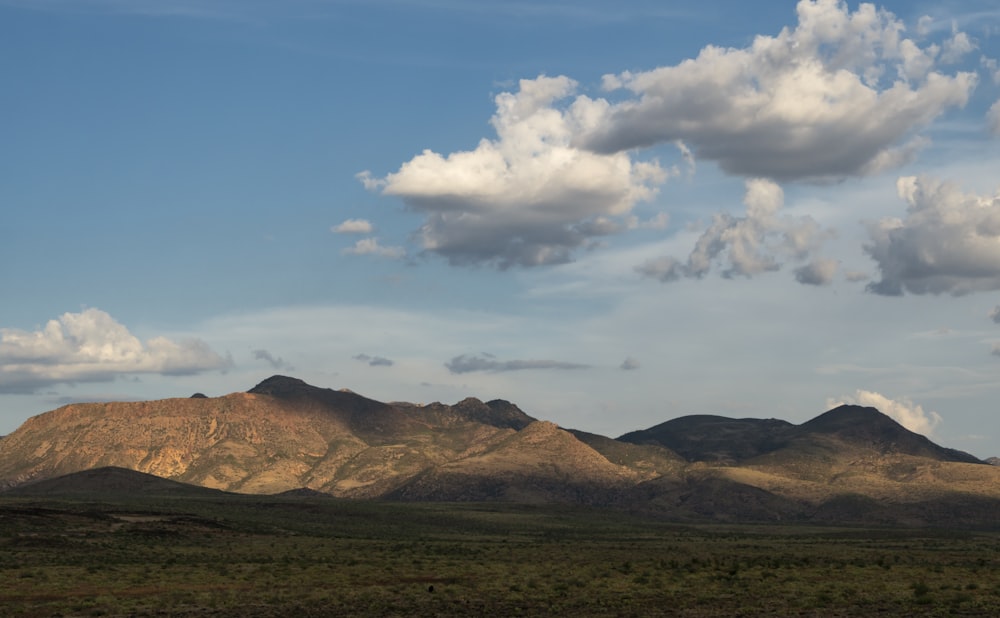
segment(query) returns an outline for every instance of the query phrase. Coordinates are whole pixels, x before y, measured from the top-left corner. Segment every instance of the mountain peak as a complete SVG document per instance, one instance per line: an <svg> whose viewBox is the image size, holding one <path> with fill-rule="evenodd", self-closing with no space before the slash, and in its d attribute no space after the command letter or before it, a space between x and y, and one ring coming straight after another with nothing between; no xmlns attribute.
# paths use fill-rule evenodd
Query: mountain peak
<svg viewBox="0 0 1000 618"><path fill-rule="evenodd" d="M267 395L279 397L302 394L310 391L316 388L299 379L281 375L274 375L264 380L248 391L249 394Z"/></svg>
<svg viewBox="0 0 1000 618"><path fill-rule="evenodd" d="M496 399L485 403L474 397L468 397L452 406L471 420L498 427L519 430L531 424L535 419L525 413L512 403L501 399Z"/></svg>
<svg viewBox="0 0 1000 618"><path fill-rule="evenodd" d="M883 430L897 430L908 431L900 424L874 407L870 407L855 405L843 404L824 413L804 423L802 427L819 433L832 433L863 426L869 427L876 426Z"/></svg>
<svg viewBox="0 0 1000 618"><path fill-rule="evenodd" d="M970 463L983 463L979 459L965 452L939 446L923 435L911 431L895 420L875 408L845 404L826 412L799 426L799 430L806 433L834 435L854 443L868 445L882 452L904 453L946 461Z"/></svg>

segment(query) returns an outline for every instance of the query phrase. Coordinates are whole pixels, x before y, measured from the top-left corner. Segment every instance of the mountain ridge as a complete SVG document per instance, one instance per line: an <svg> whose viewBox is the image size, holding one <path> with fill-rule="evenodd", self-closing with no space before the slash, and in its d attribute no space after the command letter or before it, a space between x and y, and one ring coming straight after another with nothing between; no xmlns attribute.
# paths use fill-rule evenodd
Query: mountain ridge
<svg viewBox="0 0 1000 618"><path fill-rule="evenodd" d="M681 417L615 438L560 427L529 415L509 401L466 398L452 405L376 401L350 391L316 387L288 376L272 376L243 394L140 402L73 404L33 417L0 441L0 487L14 487L93 469L117 467L211 489L243 493L317 492L343 498L407 500L553 502L609 506L671 519L734 521L865 521L940 522L959 519L948 504L968 504L985 526L1000 525L988 505L1000 506L1000 469L963 452L941 446L906 429L875 409L843 405L798 425L777 419L734 419L706 414Z"/></svg>

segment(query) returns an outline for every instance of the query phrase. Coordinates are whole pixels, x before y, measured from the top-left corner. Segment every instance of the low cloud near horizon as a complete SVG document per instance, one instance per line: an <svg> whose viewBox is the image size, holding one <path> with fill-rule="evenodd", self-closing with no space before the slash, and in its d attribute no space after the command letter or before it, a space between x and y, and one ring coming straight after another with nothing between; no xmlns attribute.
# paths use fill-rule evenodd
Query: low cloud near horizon
<svg viewBox="0 0 1000 618"><path fill-rule="evenodd" d="M232 366L232 360L217 354L201 339L190 339L177 342L164 337L155 337L143 343L107 313L93 307L78 313L65 313L57 319L49 320L42 330L34 331L0 328L0 393L32 393L52 385L85 382L103 382L137 374L190 375L212 370L223 370Z"/></svg>
<svg viewBox="0 0 1000 618"><path fill-rule="evenodd" d="M282 358L273 356L267 349L257 349L252 351L255 360L262 360L268 363L273 369L293 371L295 368L288 363Z"/></svg>
<svg viewBox="0 0 1000 618"><path fill-rule="evenodd" d="M394 361L390 359L380 356L372 356L362 353L354 356L351 358L354 360L366 363L370 366L375 367L386 367L394 365Z"/></svg>
<svg viewBox="0 0 1000 618"><path fill-rule="evenodd" d="M480 356L472 355L459 355L445 363L445 367L453 374L460 374L474 372L500 372L545 369L586 369L590 365L552 360L517 360L501 361L490 355L485 354Z"/></svg>

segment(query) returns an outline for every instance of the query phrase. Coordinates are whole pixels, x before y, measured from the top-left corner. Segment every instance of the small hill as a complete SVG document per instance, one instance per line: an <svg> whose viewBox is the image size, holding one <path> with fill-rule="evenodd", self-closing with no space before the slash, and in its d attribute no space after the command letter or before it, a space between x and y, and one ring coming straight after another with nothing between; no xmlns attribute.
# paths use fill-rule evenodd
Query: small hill
<svg viewBox="0 0 1000 618"><path fill-rule="evenodd" d="M677 453L689 461L712 461L722 463L735 463L776 449L785 444L790 436L790 431L794 426L786 421L774 419L736 419L711 415L690 415L668 421L645 430L632 432L620 436L617 440L637 444L659 444Z"/></svg>
<svg viewBox="0 0 1000 618"><path fill-rule="evenodd" d="M153 475L118 467L110 466L86 470L22 485L5 490L3 495L24 497L33 496L86 496L121 497L139 494L176 497L221 496L227 492L174 481Z"/></svg>
<svg viewBox="0 0 1000 618"><path fill-rule="evenodd" d="M711 462L733 465L786 449L801 450L805 443L815 446L826 445L837 451L863 450L881 454L902 454L942 461L970 463L984 463L968 453L938 446L925 437L910 431L875 408L847 405L842 405L800 425L777 419L736 419L711 415L690 415L668 421L645 430L630 432L619 437L618 441L636 444L657 444L672 450L691 462Z"/></svg>

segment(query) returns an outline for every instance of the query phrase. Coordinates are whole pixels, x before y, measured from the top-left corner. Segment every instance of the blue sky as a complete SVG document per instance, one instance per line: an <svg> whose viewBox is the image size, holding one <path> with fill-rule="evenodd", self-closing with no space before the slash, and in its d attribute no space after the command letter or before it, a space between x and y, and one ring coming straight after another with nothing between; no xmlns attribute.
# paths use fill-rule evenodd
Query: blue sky
<svg viewBox="0 0 1000 618"><path fill-rule="evenodd" d="M728 2L597 2L0 0L0 208L0 434L12 431L28 417L72 401L149 399L246 390L274 372L387 400L454 402L468 396L509 399L540 419L613 436L692 412L805 421L841 401L875 405L913 429L982 457L1000 454L1000 144L1000 12L992 2Z"/></svg>

